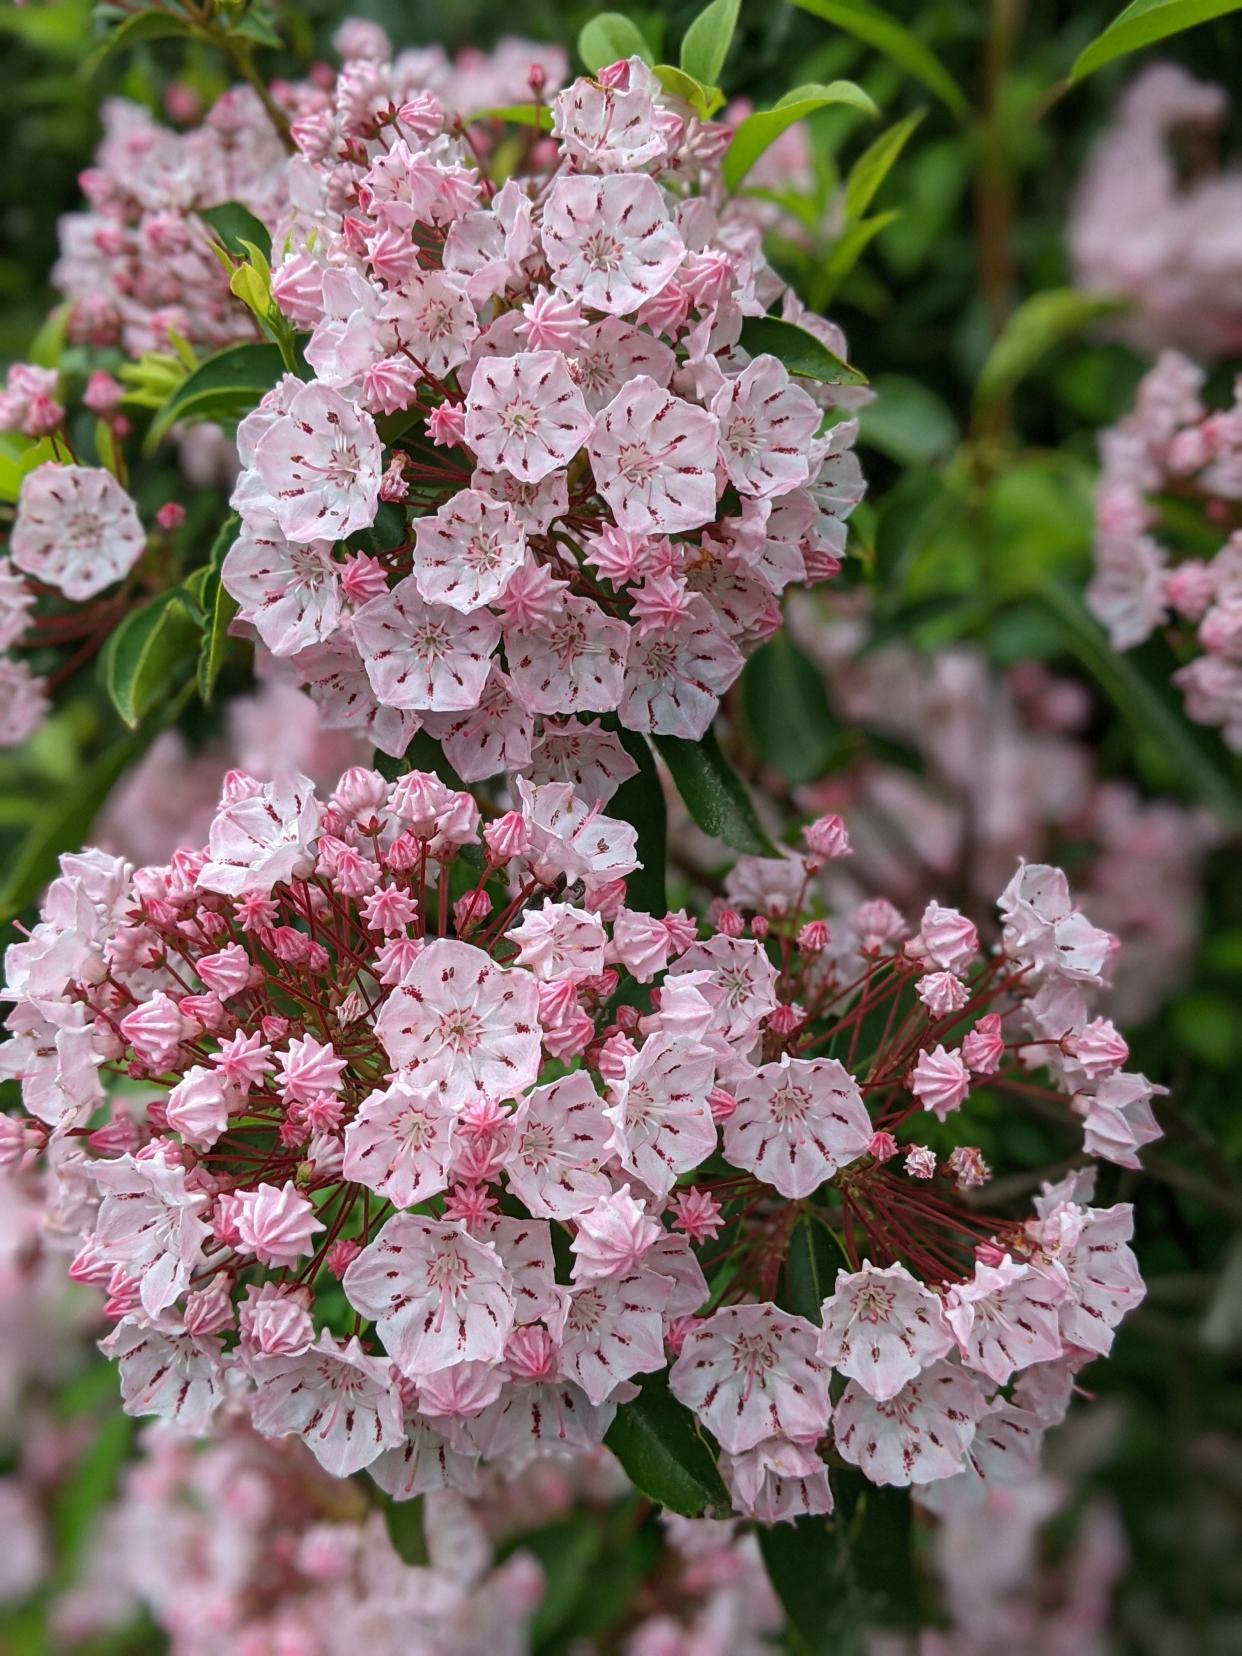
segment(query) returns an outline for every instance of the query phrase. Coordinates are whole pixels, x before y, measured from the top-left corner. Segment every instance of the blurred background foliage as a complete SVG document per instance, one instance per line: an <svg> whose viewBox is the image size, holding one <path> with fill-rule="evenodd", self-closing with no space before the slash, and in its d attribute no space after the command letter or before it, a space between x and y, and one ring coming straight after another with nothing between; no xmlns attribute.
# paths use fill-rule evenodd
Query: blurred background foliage
<svg viewBox="0 0 1242 1656"><path fill-rule="evenodd" d="M1124 83L1148 60L1167 57L1207 80L1238 79L1240 24L1224 16L1066 88L1074 57L1115 15L1115 0L892 0L883 8L935 54L951 80L938 94L881 53L807 9L747 0L724 78L727 91L765 107L795 82L856 78L883 111L878 124L840 108L810 118L811 174L779 197L775 256L803 294L840 323L879 396L862 414L862 442L869 481L841 588L866 593L878 635L928 649L968 639L1001 668L1032 659L1079 678L1092 692L1089 739L1104 774L1213 809L1224 828L1206 866L1198 958L1155 1019L1130 1033L1137 1066L1171 1089L1161 1113L1167 1136L1142 1175L1115 1172L1103 1198L1135 1200L1148 1303L1123 1326L1113 1359L1090 1371L1108 1441L1083 1454L1081 1502L1102 1487L1119 1501L1131 1555L1114 1614L1117 1649L1192 1652L1242 1650L1242 1123L1236 1080L1242 1060L1242 881L1237 834L1242 778L1216 734L1189 726L1167 687L1171 662L1163 643L1115 657L1078 599L1089 572L1096 432L1124 414L1145 363L1093 325L1092 309L1070 293L1064 230L1075 180ZM55 296L49 286L58 216L79 206L77 179L98 140L100 101L118 93L159 110L170 82L190 86L205 107L229 82L217 55L173 42L140 46L84 74L93 28L90 0L63 0L0 10L0 358L25 356ZM12 872L38 830L47 856L79 839L129 752L89 668L65 708L24 752L0 758L0 841ZM313 0L274 7L286 51L264 53L264 66L303 74L346 13L379 21L398 46L436 42L451 52L489 46L507 32L570 44L596 7L550 1ZM559 1592L555 1630L540 1648L557 1651L601 1616L600 1582L615 1627L654 1559L650 1526L594 1521L555 1528L539 1545ZM762 653L737 693L728 725L734 762L753 780L782 759L757 738L742 701L774 697L779 720L801 696L820 777L867 754L870 737L851 728L799 654L789 677ZM66 1499L66 1533L80 1534L109 1488L118 1457L111 1429L88 1449ZM905 121L901 152L859 214L842 186L867 146ZM699 1L629 9L653 45L678 42ZM1053 1164L1064 1149L1035 1119L1002 1127L1031 1135L1026 1161ZM193 706L184 717L192 742L206 741L224 715ZM1242 153L1237 108L1222 147ZM1236 364L1221 364L1212 384L1227 388ZM1061 295L1031 309L1032 295Z"/></svg>

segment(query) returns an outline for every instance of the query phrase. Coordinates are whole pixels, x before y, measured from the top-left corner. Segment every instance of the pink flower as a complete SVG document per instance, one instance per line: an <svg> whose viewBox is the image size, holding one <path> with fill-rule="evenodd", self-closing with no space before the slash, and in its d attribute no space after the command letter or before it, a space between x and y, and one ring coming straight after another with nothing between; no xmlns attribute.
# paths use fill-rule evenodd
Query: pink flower
<svg viewBox="0 0 1242 1656"><path fill-rule="evenodd" d="M721 459L733 485L743 495L770 498L784 494L806 482L811 471L810 448L821 421L821 412L809 394L793 383L786 369L774 356L757 356L738 376L725 382L711 402L711 410L719 422Z"/></svg>
<svg viewBox="0 0 1242 1656"><path fill-rule="evenodd" d="M251 621L265 644L277 656L287 656L330 638L342 617L340 568L333 556L331 540L313 540L303 546L286 539L273 520L257 512L248 515L221 568L221 581L229 595L236 600L243 619Z"/></svg>
<svg viewBox="0 0 1242 1656"><path fill-rule="evenodd" d="M212 1337L158 1330L133 1317L125 1317L99 1346L104 1355L118 1362L124 1411L133 1415L154 1415L172 1422L189 1435L205 1436L224 1394L220 1341Z"/></svg>
<svg viewBox="0 0 1242 1656"><path fill-rule="evenodd" d="M649 376L640 374L630 381L601 412L587 446L596 484L622 529L667 534L698 528L715 520L717 495L715 473L719 439L718 422L711 413L670 394Z"/></svg>
<svg viewBox="0 0 1242 1656"><path fill-rule="evenodd" d="M139 1160L127 1154L94 1167L94 1178L103 1197L94 1224L94 1248L99 1261L119 1267L126 1279L138 1285L141 1307L151 1319L168 1308L184 1291L203 1256L203 1245L210 1232L202 1217L207 1198L187 1185L185 1169L156 1158Z"/></svg>
<svg viewBox="0 0 1242 1656"><path fill-rule="evenodd" d="M405 711L457 712L477 707L490 671L491 657L500 637L500 624L490 612L481 609L468 616L453 608L424 603L416 581L412 575L363 606L354 616L353 637L376 698L383 706Z"/></svg>
<svg viewBox="0 0 1242 1656"><path fill-rule="evenodd" d="M518 946L517 964L529 970L542 982L565 980L575 983L597 976L604 971L607 935L600 920L569 904L546 903L542 908L529 910L520 926L511 929L505 935Z"/></svg>
<svg viewBox="0 0 1242 1656"><path fill-rule="evenodd" d="M926 1111L934 1112L939 1121L944 1122L949 1114L959 1109L970 1092L971 1074L958 1051L949 1052L941 1043L932 1050L920 1051L909 1081L910 1089Z"/></svg>
<svg viewBox="0 0 1242 1656"><path fill-rule="evenodd" d="M311 382L294 391L285 411L274 416L254 446L254 463L257 476L268 493L267 503L288 539L299 543L339 540L375 521L382 460L382 449L371 416L328 385Z"/></svg>
<svg viewBox="0 0 1242 1656"><path fill-rule="evenodd" d="M724 1155L732 1165L747 1169L792 1200L807 1197L841 1167L867 1153L872 1134L870 1119L854 1080L837 1060L801 1060L782 1055L780 1063L765 1065L734 1087L738 1107L724 1126Z"/></svg>
<svg viewBox="0 0 1242 1656"><path fill-rule="evenodd" d="M740 650L720 628L709 604L696 594L690 601L685 618L674 628L654 631L631 640L619 716L627 729L701 740L716 713L720 697L735 682L745 662Z"/></svg>
<svg viewBox="0 0 1242 1656"><path fill-rule="evenodd" d="M722 1455L721 1466L735 1509L765 1526L796 1520L800 1516L827 1516L835 1510L827 1469L813 1445L795 1443L777 1435L738 1455Z"/></svg>
<svg viewBox="0 0 1242 1656"><path fill-rule="evenodd" d="M600 1099L586 1071L579 1070L545 1086L533 1088L521 1101L513 1117L513 1141L506 1157L505 1168L510 1188L533 1215L560 1220L570 1219L594 1205L612 1188L601 1170L608 1157L609 1128Z"/></svg>
<svg viewBox="0 0 1242 1656"><path fill-rule="evenodd" d="M251 1420L258 1431L268 1437L300 1436L325 1470L337 1477L347 1477L373 1462L385 1449L394 1448L403 1440L400 1400L386 1360L365 1356L357 1339L338 1343L325 1329L311 1349L296 1355L255 1355L249 1364L257 1387L251 1406Z"/></svg>
<svg viewBox="0 0 1242 1656"><path fill-rule="evenodd" d="M392 1217L346 1271L342 1282L350 1305L374 1321L389 1354L402 1373L414 1378L467 1360L498 1362L515 1317L514 1280L491 1245L473 1240L462 1228L407 1214Z"/></svg>
<svg viewBox="0 0 1242 1656"><path fill-rule="evenodd" d="M375 1028L387 1054L409 1086L436 1094L444 1105L456 1111L473 1098L486 1096L501 1101L518 1097L537 1077L541 1049L536 979L520 968L505 970L494 963L482 950L458 941L438 939L428 944L382 1007Z"/></svg>
<svg viewBox="0 0 1242 1656"><path fill-rule="evenodd" d="M833 1294L823 1302L819 1356L880 1402L894 1397L906 1383L951 1351L955 1340L943 1313L941 1301L897 1262L883 1270L865 1261L862 1271L852 1274L839 1270Z"/></svg>
<svg viewBox="0 0 1242 1656"><path fill-rule="evenodd" d="M663 1317L673 1287L670 1279L642 1267L630 1274L577 1283L567 1292L559 1338L561 1373L577 1382L594 1405L602 1404L620 1383L639 1373L664 1369Z"/></svg>
<svg viewBox="0 0 1242 1656"><path fill-rule="evenodd" d="M526 538L511 508L474 489L459 492L433 516L418 520L412 575L419 593L429 604L442 604L468 614L499 597L511 576L522 566L526 555Z"/></svg>
<svg viewBox="0 0 1242 1656"><path fill-rule="evenodd" d="M714 1239L724 1225L720 1204L706 1190L692 1188L675 1192L669 1205L674 1215L673 1226L695 1243L701 1244Z"/></svg>
<svg viewBox="0 0 1242 1656"><path fill-rule="evenodd" d="M540 351L482 360L473 374L466 404L466 441L483 467L509 473L523 483L534 483L569 464L589 436L595 424L570 376L564 359L558 352Z"/></svg>
<svg viewBox="0 0 1242 1656"><path fill-rule="evenodd" d="M1059 1327L1059 1303L1066 1291L1062 1282L1006 1255L997 1267L976 1263L973 1281L951 1285L945 1297L944 1314L960 1348L963 1363L1000 1385L1006 1385L1015 1371L1040 1362L1053 1361L1062 1354L1063 1343Z"/></svg>
<svg viewBox="0 0 1242 1656"><path fill-rule="evenodd" d="M1057 1206L1042 1221L1029 1221L1027 1229L1050 1266L1066 1283L1068 1292L1058 1303L1061 1334L1066 1343L1100 1355L1107 1355L1113 1344L1113 1331L1124 1316L1142 1300L1146 1292L1133 1251L1127 1246L1133 1233L1133 1207L1120 1203L1108 1209L1083 1208L1068 1202Z"/></svg>
<svg viewBox="0 0 1242 1656"><path fill-rule="evenodd" d="M285 1291L269 1281L257 1289L248 1288L248 1299L241 1309L239 1320L243 1339L258 1352L268 1355L289 1356L302 1354L312 1345L315 1335L309 1308L310 1293L304 1289Z"/></svg>
<svg viewBox="0 0 1242 1656"><path fill-rule="evenodd" d="M659 1196L667 1195L679 1175L698 1165L716 1146L717 1132L707 1100L714 1081L715 1062L709 1047L659 1034L648 1039L633 1058L626 1060L624 1078L610 1085L605 1115L613 1127L611 1144L623 1167Z"/></svg>
<svg viewBox="0 0 1242 1656"><path fill-rule="evenodd" d="M344 1178L360 1182L392 1202L398 1208L409 1208L447 1188L453 1151L455 1116L435 1092L414 1090L399 1077L385 1089L369 1094L345 1132Z"/></svg>
<svg viewBox="0 0 1242 1656"><path fill-rule="evenodd" d="M704 998L713 1009L711 1028L743 1051L751 1045L765 1019L776 1009L777 973L761 944L753 940L721 935L702 942L694 942L683 952L669 974L668 984L674 984L681 978L700 973L709 974L700 988Z"/></svg>
<svg viewBox="0 0 1242 1656"><path fill-rule="evenodd" d="M125 576L142 555L147 541L133 502L110 473L101 469L47 462L23 478L9 549L13 565L76 600L88 599Z"/></svg>
<svg viewBox="0 0 1242 1656"><path fill-rule="evenodd" d="M675 1397L694 1411L728 1453L737 1455L753 1448L765 1439L781 1436L798 1443L814 1444L826 1430L831 1410L828 1394L828 1372L816 1355L816 1329L809 1322L765 1304L724 1307L689 1330L668 1382Z"/></svg>
<svg viewBox="0 0 1242 1656"><path fill-rule="evenodd" d="M629 1184L600 1197L590 1208L585 1208L576 1215L576 1233L570 1245L575 1257L572 1274L575 1282L632 1273L650 1247L663 1233L663 1227L647 1212L646 1203L631 1196Z"/></svg>
<svg viewBox="0 0 1242 1656"><path fill-rule="evenodd" d="M285 1267L293 1265L310 1250L312 1237L325 1228L307 1198L299 1194L291 1182L278 1187L261 1182L254 1190L239 1190L236 1221L240 1248L253 1255L263 1264Z"/></svg>
<svg viewBox="0 0 1242 1656"><path fill-rule="evenodd" d="M671 220L660 186L644 175L614 175L602 178L563 177L555 183L543 211L541 238L554 286L580 297L584 305L619 316L629 315L660 292L674 276L685 250L681 235Z"/></svg>
<svg viewBox="0 0 1242 1656"><path fill-rule="evenodd" d="M208 858L196 877L200 889L238 896L250 893L267 894L278 884L306 876L314 866L313 847L318 832L320 813L309 778L294 774L260 786L221 806L212 823L208 843Z"/></svg>
<svg viewBox="0 0 1242 1656"><path fill-rule="evenodd" d="M925 1484L953 1476L963 1469L979 1421L987 1405L978 1383L960 1368L944 1360L921 1372L892 1397L878 1402L856 1381L851 1381L838 1404L834 1419L834 1436L838 1453L849 1463L858 1466L872 1482L885 1485Z"/></svg>

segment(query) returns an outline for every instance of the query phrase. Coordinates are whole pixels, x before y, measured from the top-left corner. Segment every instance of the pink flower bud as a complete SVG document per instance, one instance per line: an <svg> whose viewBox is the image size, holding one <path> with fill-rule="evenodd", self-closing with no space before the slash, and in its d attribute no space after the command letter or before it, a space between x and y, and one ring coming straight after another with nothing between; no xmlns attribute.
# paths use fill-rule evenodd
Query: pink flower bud
<svg viewBox="0 0 1242 1656"><path fill-rule="evenodd" d="M248 987L254 972L249 956L241 945L234 943L218 952L202 956L197 963L197 973L207 987L226 1000Z"/></svg>
<svg viewBox="0 0 1242 1656"><path fill-rule="evenodd" d="M296 1191L291 1182L279 1187L260 1182L256 1190L237 1192L239 1207L237 1217L238 1245L264 1264L280 1267L291 1266L310 1250L312 1236L325 1228L316 1217L310 1202Z"/></svg>
<svg viewBox="0 0 1242 1656"><path fill-rule="evenodd" d="M751 917L750 924L750 930L753 937L758 941L765 941L770 931L770 922L766 916L757 914Z"/></svg>
<svg viewBox="0 0 1242 1656"><path fill-rule="evenodd" d="M425 427L434 445L447 447L459 447L465 442L466 413L464 405L445 401L435 407L426 417Z"/></svg>
<svg viewBox="0 0 1242 1656"><path fill-rule="evenodd" d="M340 1278L348 1267L361 1252L361 1246L355 1239L343 1238L333 1243L328 1249L324 1259L325 1266L331 1275Z"/></svg>
<svg viewBox="0 0 1242 1656"><path fill-rule="evenodd" d="M807 953L816 954L826 948L830 940L830 931L826 922L821 920L809 921L802 926L798 934L797 943L800 950Z"/></svg>
<svg viewBox="0 0 1242 1656"><path fill-rule="evenodd" d="M590 1280L625 1274L634 1268L643 1255L664 1233L661 1224L647 1213L645 1202L633 1198L627 1184L596 1202L594 1206L577 1216L577 1232L570 1245L575 1257L572 1274L575 1281Z"/></svg>
<svg viewBox="0 0 1242 1656"><path fill-rule="evenodd" d="M920 1052L909 1081L910 1089L926 1111L933 1112L942 1123L949 1114L960 1108L970 1090L971 1077L959 1051L949 1051L941 1044L932 1050Z"/></svg>
<svg viewBox="0 0 1242 1656"><path fill-rule="evenodd" d="M741 936L745 928L745 923L740 913L732 907L723 906L715 913L715 924L718 932L727 937L736 938Z"/></svg>
<svg viewBox="0 0 1242 1656"><path fill-rule="evenodd" d="M185 521L186 513L185 507L176 502L167 502L156 511L155 518L156 522L161 529L171 532L181 527Z"/></svg>
<svg viewBox="0 0 1242 1656"><path fill-rule="evenodd" d="M961 1054L969 1069L976 1074L986 1076L994 1074L999 1067L1004 1055L1004 1043L1001 1014L987 1012L964 1038L961 1044Z"/></svg>
<svg viewBox="0 0 1242 1656"><path fill-rule="evenodd" d="M868 1146L868 1152L878 1163L885 1163L897 1155L899 1147L895 1138L891 1133L881 1130L873 1134Z"/></svg>
<svg viewBox="0 0 1242 1656"><path fill-rule="evenodd" d="M808 825L803 831L803 840L809 852L814 856L824 861L849 855L851 851L848 833L842 818L835 814L827 814Z"/></svg>
<svg viewBox="0 0 1242 1656"><path fill-rule="evenodd" d="M220 1333L232 1327L235 1319L235 1309L230 1295L228 1278L218 1273L204 1289L191 1291L186 1295L184 1317L187 1332L202 1337Z"/></svg>
<svg viewBox="0 0 1242 1656"><path fill-rule="evenodd" d="M935 1154L928 1146L911 1146L907 1153L904 1162L905 1171L910 1177L922 1180L931 1180L935 1175L937 1163Z"/></svg>

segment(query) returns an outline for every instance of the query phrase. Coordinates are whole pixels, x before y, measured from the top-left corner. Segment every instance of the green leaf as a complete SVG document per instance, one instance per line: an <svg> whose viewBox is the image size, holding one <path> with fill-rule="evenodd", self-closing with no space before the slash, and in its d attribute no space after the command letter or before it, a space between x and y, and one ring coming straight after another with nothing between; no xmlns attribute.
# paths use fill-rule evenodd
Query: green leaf
<svg viewBox="0 0 1242 1656"><path fill-rule="evenodd" d="M578 53L586 68L592 73L615 62L637 56L650 66L654 59L647 42L637 27L628 17L616 12L605 12L591 19L581 29L578 39Z"/></svg>
<svg viewBox="0 0 1242 1656"><path fill-rule="evenodd" d="M271 255L271 237L266 227L244 205L231 201L214 207L198 209L198 216L211 227L220 243L234 258L243 259L247 257L247 244L258 246L269 260Z"/></svg>
<svg viewBox="0 0 1242 1656"><path fill-rule="evenodd" d="M1010 395L1016 386L1049 351L1079 334L1098 319L1125 309L1128 302L1113 296L1085 293L1069 287L1034 293L1015 309L985 360L975 391L976 406L984 407Z"/></svg>
<svg viewBox="0 0 1242 1656"><path fill-rule="evenodd" d="M639 1492L668 1510L685 1517L727 1517L732 1506L712 1452L690 1412L670 1394L665 1373L644 1375L639 1396L629 1403L622 1404L604 1440Z"/></svg>
<svg viewBox="0 0 1242 1656"><path fill-rule="evenodd" d="M56 1496L53 1515L57 1562L72 1568L80 1566L103 1508L116 1494L119 1475L131 1447L136 1422L115 1407L97 1421L85 1447Z"/></svg>
<svg viewBox="0 0 1242 1656"><path fill-rule="evenodd" d="M209 580L205 583L201 602L204 612L204 629L198 656L197 679L199 693L204 702L210 703L229 642L228 627L238 607L220 580L220 567L237 534L239 520L235 514L230 514L221 528L214 543L209 564Z"/></svg>
<svg viewBox="0 0 1242 1656"><path fill-rule="evenodd" d="M35 900L55 874L60 853L79 849L87 840L92 825L120 775L146 746L146 733L124 736L78 772L64 793L41 810L31 830L8 862L0 890L0 920L9 921Z"/></svg>
<svg viewBox="0 0 1242 1656"><path fill-rule="evenodd" d="M877 234L900 217L900 209L892 209L858 220L848 226L833 248L816 289L816 302L820 306L833 296L838 286L852 270L867 247Z"/></svg>
<svg viewBox="0 0 1242 1656"><path fill-rule="evenodd" d="M777 358L792 374L833 385L866 385L868 380L864 374L838 357L814 335L796 325L772 316L746 317L742 324L740 343L751 356L769 354Z"/></svg>
<svg viewBox="0 0 1242 1656"><path fill-rule="evenodd" d="M56 451L48 438L33 440L12 432L0 432L0 502L12 504L18 500L25 476L44 463L55 459Z"/></svg>
<svg viewBox="0 0 1242 1656"><path fill-rule="evenodd" d="M528 1631L531 1649L546 1649L546 1642L575 1623L585 1595L591 1590L586 1574L600 1556L603 1537L597 1524L576 1513L535 1531L521 1533L515 1542L521 1552L531 1554L538 1562L543 1575L543 1592Z"/></svg>
<svg viewBox="0 0 1242 1656"><path fill-rule="evenodd" d="M792 0L799 8L841 29L875 48L933 93L961 121L971 113L968 101L955 79L930 49L904 26L861 0Z"/></svg>
<svg viewBox="0 0 1242 1656"><path fill-rule="evenodd" d="M830 1527L823 1518L801 1517L795 1521L758 1529L759 1545L772 1586L786 1613L798 1641L798 1648L812 1656L852 1656L863 1649L864 1630L859 1599L850 1573L848 1552L841 1539L839 1523Z"/></svg>
<svg viewBox="0 0 1242 1656"><path fill-rule="evenodd" d="M1150 740L1163 750L1174 775L1182 776L1199 797L1216 808L1227 822L1236 825L1242 817L1242 800L1228 775L1222 771L1172 701L1144 675L1128 655L1115 651L1098 625L1084 607L1077 592L1057 581L1048 581L1038 595L1058 621L1065 644L1074 653L1129 722L1136 737Z"/></svg>
<svg viewBox="0 0 1242 1656"><path fill-rule="evenodd" d="M551 132L553 124L553 118L550 110L543 105L523 104L489 108L471 114L465 124L488 120L520 125L537 125L542 131Z"/></svg>
<svg viewBox="0 0 1242 1656"><path fill-rule="evenodd" d="M114 53L140 45L163 39L191 37L195 32L187 19L165 11L145 10L130 15L101 42L82 62L79 73L82 78L90 78Z"/></svg>
<svg viewBox="0 0 1242 1656"><path fill-rule="evenodd" d="M643 865L626 880L626 903L631 908L662 917L667 911L665 860L666 830L666 812L664 795L649 745L639 734L619 729L617 733L625 749L639 766L639 772L620 786L607 808L608 815L633 825L637 830L637 854Z"/></svg>
<svg viewBox="0 0 1242 1656"><path fill-rule="evenodd" d="M666 763L681 796L696 824L705 832L742 852L771 856L777 853L760 823L745 785L723 756L712 729L698 742L672 736L654 736L654 745Z"/></svg>
<svg viewBox="0 0 1242 1656"><path fill-rule="evenodd" d="M943 399L920 381L898 374L878 375L871 383L876 399L859 411L859 443L875 449L904 466L937 462L947 458L958 442L959 432L953 413Z"/></svg>
<svg viewBox="0 0 1242 1656"><path fill-rule="evenodd" d="M809 1215L799 1220L791 1236L785 1263L785 1307L818 1326L822 1321L822 1304L833 1292L835 1281L835 1260L830 1237L823 1224L815 1221Z"/></svg>
<svg viewBox="0 0 1242 1656"><path fill-rule="evenodd" d="M888 129L864 151L852 168L847 179L844 207L846 223L861 219L912 134L924 116L920 109Z"/></svg>
<svg viewBox="0 0 1242 1656"><path fill-rule="evenodd" d="M421 1495L409 1500L399 1501L390 1498L382 1501L383 1516L388 1537L399 1558L408 1565L425 1565L428 1560L424 1523L424 1503Z"/></svg>
<svg viewBox="0 0 1242 1656"><path fill-rule="evenodd" d="M736 28L741 0L712 0L689 26L683 39L679 55L679 63L682 71L710 87L719 84L723 67Z"/></svg>
<svg viewBox="0 0 1242 1656"><path fill-rule="evenodd" d="M869 116L878 115L877 107L869 95L853 82L839 80L826 85L814 83L798 87L783 97L772 109L755 113L743 119L737 127L724 156L722 170L725 183L735 190L757 160L788 128L820 109L834 105L842 105L854 108Z"/></svg>
<svg viewBox="0 0 1242 1656"><path fill-rule="evenodd" d="M751 656L741 678L741 698L747 727L763 763L772 765L791 785L805 784L822 776L829 766L837 745L837 732L827 700L821 674L783 629Z"/></svg>
<svg viewBox="0 0 1242 1656"><path fill-rule="evenodd" d="M715 85L705 85L681 69L670 65L658 64L653 68L663 90L671 96L686 102L704 120L710 119L725 103L724 93Z"/></svg>
<svg viewBox="0 0 1242 1656"><path fill-rule="evenodd" d="M195 658L199 645L199 628L179 591L166 592L128 616L110 636L100 656L100 671L105 688L123 720L133 729L166 694L178 676L178 670Z"/></svg>
<svg viewBox="0 0 1242 1656"><path fill-rule="evenodd" d="M255 406L265 392L273 387L286 370L279 347L269 344L247 343L229 347L207 359L181 383L159 410L147 438L148 446L154 446L175 423L239 418Z"/></svg>
<svg viewBox="0 0 1242 1656"><path fill-rule="evenodd" d="M1079 54L1071 71L1071 80L1078 82L1110 62L1196 25L1242 9L1242 0L1133 0L1104 31Z"/></svg>
<svg viewBox="0 0 1242 1656"><path fill-rule="evenodd" d="M891 604L901 591L919 550L930 538L937 517L945 505L945 491L941 480L932 470L908 470L885 498L877 523L875 537L875 576L882 600Z"/></svg>

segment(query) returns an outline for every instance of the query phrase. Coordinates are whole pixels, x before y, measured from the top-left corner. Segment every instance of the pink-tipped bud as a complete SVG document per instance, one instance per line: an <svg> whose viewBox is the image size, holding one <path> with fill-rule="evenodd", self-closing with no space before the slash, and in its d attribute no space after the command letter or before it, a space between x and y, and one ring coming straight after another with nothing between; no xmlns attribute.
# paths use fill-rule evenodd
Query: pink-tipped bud
<svg viewBox="0 0 1242 1656"><path fill-rule="evenodd" d="M707 1101L713 1121L719 1125L731 1118L738 1108L738 1101L732 1094L721 1088L713 1088L708 1094Z"/></svg>
<svg viewBox="0 0 1242 1656"><path fill-rule="evenodd" d="M715 915L715 923L717 931L724 936L731 938L741 937L745 927L745 923L741 914L733 908L728 906L722 906Z"/></svg>
<svg viewBox="0 0 1242 1656"><path fill-rule="evenodd" d="M850 855L851 849L847 829L841 817L835 814L827 814L807 826L803 831L803 840L812 856L822 860L828 860Z"/></svg>
<svg viewBox="0 0 1242 1656"><path fill-rule="evenodd" d="M167 502L159 508L155 515L156 522L161 529L170 532L177 530L184 524L186 517L186 511L183 505L176 502Z"/></svg>
<svg viewBox="0 0 1242 1656"><path fill-rule="evenodd" d="M486 825L483 830L483 838L488 850L490 861L497 865L505 863L524 852L529 842L529 827L520 812L510 811Z"/></svg>
<svg viewBox="0 0 1242 1656"><path fill-rule="evenodd" d="M806 953L817 954L826 948L830 940L830 930L827 923L821 919L804 923L798 934L797 942L800 950Z"/></svg>

